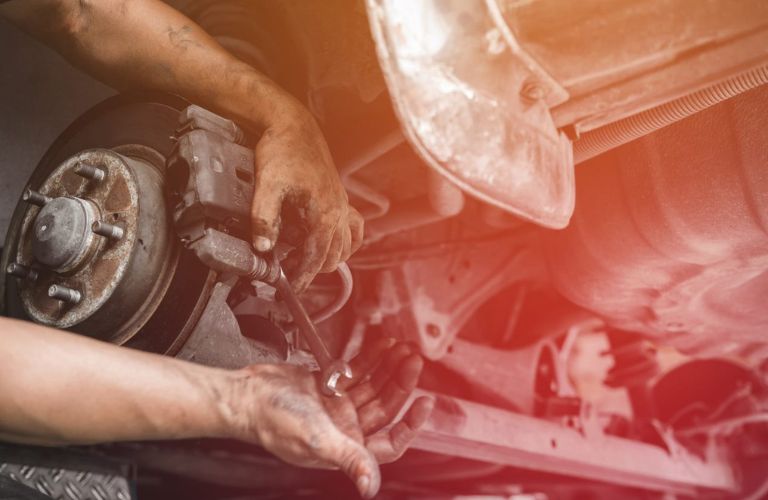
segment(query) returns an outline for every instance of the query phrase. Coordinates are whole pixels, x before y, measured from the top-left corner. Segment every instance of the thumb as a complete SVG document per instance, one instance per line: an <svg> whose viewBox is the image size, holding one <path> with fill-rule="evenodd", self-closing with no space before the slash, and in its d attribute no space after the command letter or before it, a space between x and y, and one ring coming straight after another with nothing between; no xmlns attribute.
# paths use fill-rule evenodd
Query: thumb
<svg viewBox="0 0 768 500"><path fill-rule="evenodd" d="M280 227L280 216L282 207L283 197L282 193L267 187L262 188L257 184L254 193L251 211L251 219L252 239L254 248L260 252L266 252L272 249L278 238Z"/></svg>
<svg viewBox="0 0 768 500"><path fill-rule="evenodd" d="M324 447L325 460L339 467L355 484L362 498L371 498L377 494L381 483L381 477L378 463L372 454L361 444L337 430L336 441L336 446Z"/></svg>

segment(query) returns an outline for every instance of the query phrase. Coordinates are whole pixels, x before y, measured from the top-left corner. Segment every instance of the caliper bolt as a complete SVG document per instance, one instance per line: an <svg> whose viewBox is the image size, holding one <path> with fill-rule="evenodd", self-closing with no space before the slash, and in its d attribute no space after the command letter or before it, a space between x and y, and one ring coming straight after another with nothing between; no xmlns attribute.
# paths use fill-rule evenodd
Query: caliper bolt
<svg viewBox="0 0 768 500"><path fill-rule="evenodd" d="M103 169L92 166L79 163L74 170L75 173L80 176L91 180L95 182L100 182L104 180L106 174Z"/></svg>
<svg viewBox="0 0 768 500"><path fill-rule="evenodd" d="M22 200L40 207L44 206L51 201L51 198L44 195L36 191L30 189L26 189L23 193Z"/></svg>
<svg viewBox="0 0 768 500"><path fill-rule="evenodd" d="M95 221L92 226L92 231L97 234L108 238L112 240L120 240L124 235L124 231L121 227L100 221Z"/></svg>
<svg viewBox="0 0 768 500"><path fill-rule="evenodd" d="M535 81L527 81L523 86L520 92L523 97L531 101L537 101L541 100L545 98L547 93L545 88L542 85Z"/></svg>
<svg viewBox="0 0 768 500"><path fill-rule="evenodd" d="M6 269L7 274L23 279L37 280L38 276L38 272L26 266L16 263L9 263Z"/></svg>
<svg viewBox="0 0 768 500"><path fill-rule="evenodd" d="M75 305L79 303L82 299L82 295L79 291L60 285L51 285L48 290L48 296L55 299Z"/></svg>

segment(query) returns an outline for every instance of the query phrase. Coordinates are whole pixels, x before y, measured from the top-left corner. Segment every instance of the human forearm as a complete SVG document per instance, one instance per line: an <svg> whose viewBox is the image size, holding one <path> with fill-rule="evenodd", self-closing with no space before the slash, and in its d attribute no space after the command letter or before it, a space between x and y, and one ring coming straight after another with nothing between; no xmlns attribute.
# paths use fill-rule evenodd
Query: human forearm
<svg viewBox="0 0 768 500"><path fill-rule="evenodd" d="M75 64L118 88L145 88L178 94L261 133L255 149L255 173L250 227L254 249L263 252L270 251L278 240L283 224L283 208L292 207L292 213L298 214L306 234L293 253L286 270L297 291L304 291L318 272L331 272L361 246L364 235L364 219L350 203L318 124L307 109L268 78L229 54L199 27L183 15L158 0L12 0L0 5L0 14L57 50Z"/></svg>
<svg viewBox="0 0 768 500"><path fill-rule="evenodd" d="M303 115L307 113L299 103L268 78L232 56L198 26L178 11L157 0L104 0L92 2L79 0L15 0L0 6L0 13L25 30L45 41L75 64L102 80L120 89L133 88L153 89L177 94L260 129L272 128L276 121L293 119L293 115Z"/></svg>
<svg viewBox="0 0 768 500"><path fill-rule="evenodd" d="M189 437L230 437L234 436L230 398L240 373L211 368L115 346L84 337L53 330L29 323L0 318L0 438L22 442L56 444L89 443L105 441L184 438Z"/></svg>
<svg viewBox="0 0 768 500"><path fill-rule="evenodd" d="M311 467L340 468L353 480L364 497L373 497L379 488L380 476L377 460L388 462L400 457L430 414L432 403L424 398L417 399L401 421L387 428L409 398L416 384L423 363L407 344L395 344L384 338L376 342L366 355L352 361L355 375L346 388L348 394L339 398L322 397L315 376L300 366L256 364L236 371L222 370L128 349L25 322L0 318L0 440L37 444L83 444L109 441L215 437L235 438L259 444L290 463Z"/></svg>

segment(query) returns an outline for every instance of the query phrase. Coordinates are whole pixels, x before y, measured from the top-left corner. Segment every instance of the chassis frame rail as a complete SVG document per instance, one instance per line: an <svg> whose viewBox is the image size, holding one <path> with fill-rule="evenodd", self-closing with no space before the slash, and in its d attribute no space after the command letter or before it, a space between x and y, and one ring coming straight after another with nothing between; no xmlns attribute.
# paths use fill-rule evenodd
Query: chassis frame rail
<svg viewBox="0 0 768 500"><path fill-rule="evenodd" d="M670 452L654 445L602 434L585 436L581 431L552 422L468 401L437 394L430 394L436 398L435 410L412 446L415 449L527 469L588 479L619 485L673 493L692 495L706 490L733 493L739 490L735 473L724 457L712 451L705 461L679 446ZM417 395L429 395L425 390Z"/></svg>

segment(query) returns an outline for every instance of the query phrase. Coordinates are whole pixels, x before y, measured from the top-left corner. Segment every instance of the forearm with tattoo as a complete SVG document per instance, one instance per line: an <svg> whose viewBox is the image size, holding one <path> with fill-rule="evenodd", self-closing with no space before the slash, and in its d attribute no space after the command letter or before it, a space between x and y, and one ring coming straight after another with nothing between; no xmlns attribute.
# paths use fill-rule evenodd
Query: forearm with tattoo
<svg viewBox="0 0 768 500"><path fill-rule="evenodd" d="M251 220L252 243L255 249L263 252L271 250L278 239L282 222L281 213L285 205L291 205L301 216L306 236L290 262L287 272L297 292L304 290L318 272L331 272L359 248L363 240L363 218L349 203L328 147L314 118L304 106L265 76L225 51L216 41L185 16L158 0L13 0L0 6L0 13L25 30L43 40L84 70L119 89L133 88L150 89L181 95L190 101L209 108L261 133L255 152L255 181Z"/></svg>
<svg viewBox="0 0 768 500"><path fill-rule="evenodd" d="M257 128L265 129L288 108L302 108L295 100L268 78L225 51L215 40L189 19L163 2L154 0L14 0L0 6L0 13L24 30L41 39L78 66L118 89L150 89L177 94L230 116L236 117Z"/></svg>

